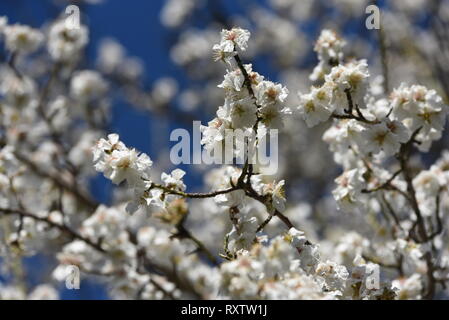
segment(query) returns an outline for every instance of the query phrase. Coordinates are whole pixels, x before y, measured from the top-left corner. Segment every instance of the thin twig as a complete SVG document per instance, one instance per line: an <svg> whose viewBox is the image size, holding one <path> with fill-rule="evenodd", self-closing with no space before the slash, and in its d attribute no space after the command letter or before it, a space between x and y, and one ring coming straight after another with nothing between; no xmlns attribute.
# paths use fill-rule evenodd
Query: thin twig
<svg viewBox="0 0 449 320"><path fill-rule="evenodd" d="M372 189L364 189L363 188L362 193L370 193L378 191L382 189L387 189L391 186L391 182L402 172L402 169L399 169L385 182L382 184Z"/></svg>
<svg viewBox="0 0 449 320"><path fill-rule="evenodd" d="M4 208L0 208L0 212L6 215L14 215L16 214L24 217L28 217L37 221L43 222L47 224L52 227L56 228L73 238L84 242L93 248L102 253L106 253L106 250L101 247L101 244L95 242L81 235L67 226L62 224L55 223L47 218L39 217L31 213L17 209Z"/></svg>
<svg viewBox="0 0 449 320"><path fill-rule="evenodd" d="M177 233L172 236L175 237L182 239L189 239L195 243L198 248L199 251L203 253L209 261L211 263L216 266L220 264L218 260L216 258L202 242L198 239L184 226L186 218L185 216L176 227L177 229Z"/></svg>
<svg viewBox="0 0 449 320"><path fill-rule="evenodd" d="M164 192L168 194L182 196L180 197L187 198L198 199L211 198L222 194L226 194L236 190L238 190L242 188L238 186L234 186L226 189L220 190L215 191L207 193L187 193L182 191L169 188L160 184L155 183L151 183L150 188L150 189L155 188L157 188L163 190Z"/></svg>

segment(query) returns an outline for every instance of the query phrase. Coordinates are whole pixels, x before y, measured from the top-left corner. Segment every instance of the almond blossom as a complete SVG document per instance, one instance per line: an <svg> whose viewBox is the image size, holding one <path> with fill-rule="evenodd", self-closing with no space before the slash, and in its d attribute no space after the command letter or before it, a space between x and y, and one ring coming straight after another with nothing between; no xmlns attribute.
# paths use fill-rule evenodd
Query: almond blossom
<svg viewBox="0 0 449 320"><path fill-rule="evenodd" d="M88 280L102 287L111 299L160 299L179 300L202 299L320 299L343 300L445 299L449 297L448 201L449 163L445 129L448 107L447 36L442 28L447 22L447 4L441 0L430 12L426 1L400 1L382 6L382 30L374 38L352 26L364 21L367 1L314 1L272 0L234 8L232 1L222 8L204 1L170 0L161 5L160 24L170 29L170 41L159 43L166 35L148 38L153 48L164 50L176 69L165 68L154 55L137 57L131 50L110 37L93 44L99 34L89 10L83 13L80 28L68 28L63 14L40 25L12 24L16 17L0 17L0 41L5 45L0 69L0 299L58 299L73 270L79 270L82 287ZM167 161L168 129L189 127L191 120L204 122L190 152L195 160L199 152L215 161L178 166ZM135 108L136 116L151 120L148 133L129 123L121 108ZM45 258L45 268L38 265L39 279L30 282L25 265L37 255ZM276 153L276 171L267 171L258 153ZM100 1L84 0L82 10ZM321 31L321 21L333 21ZM231 139L234 148L223 149Z"/></svg>

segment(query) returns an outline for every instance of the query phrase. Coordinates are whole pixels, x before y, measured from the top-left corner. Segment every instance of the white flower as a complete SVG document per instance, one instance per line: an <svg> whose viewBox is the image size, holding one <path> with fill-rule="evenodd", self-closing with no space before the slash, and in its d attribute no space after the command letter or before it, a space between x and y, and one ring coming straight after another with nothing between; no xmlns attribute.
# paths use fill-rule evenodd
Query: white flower
<svg viewBox="0 0 449 320"><path fill-rule="evenodd" d="M202 137L201 144L205 146L206 150L210 151L214 150L221 150L226 137L227 130L232 129L231 123L222 118L216 118L208 123L208 126L201 126Z"/></svg>
<svg viewBox="0 0 449 320"><path fill-rule="evenodd" d="M257 117L257 108L253 99L250 96L234 101L230 99L225 99L225 103L224 106L220 107L217 113L217 116L231 122L232 128L247 128L252 127L256 123Z"/></svg>
<svg viewBox="0 0 449 320"><path fill-rule="evenodd" d="M340 208L345 211L349 211L357 207L360 203L360 199L362 187L364 182L359 169L354 169L346 171L334 181L337 183L337 188L332 192L335 199Z"/></svg>
<svg viewBox="0 0 449 320"><path fill-rule="evenodd" d="M242 190L236 190L228 193L215 196L214 199L217 204L221 206L228 207L237 207L243 205L245 201L245 192Z"/></svg>
<svg viewBox="0 0 449 320"><path fill-rule="evenodd" d="M234 56L237 54L234 50L230 52L225 50L228 50L228 44L226 43L221 43L219 44L215 44L213 47L213 60L216 61L223 61L229 64Z"/></svg>
<svg viewBox="0 0 449 320"><path fill-rule="evenodd" d="M0 16L0 37L1 37L8 23L8 18L5 16Z"/></svg>
<svg viewBox="0 0 449 320"><path fill-rule="evenodd" d="M39 47L43 41L44 37L42 33L38 30L23 25L15 24L16 25L6 26L4 31L5 37L6 48L12 52L17 52L30 53L36 51Z"/></svg>
<svg viewBox="0 0 449 320"><path fill-rule="evenodd" d="M223 190L231 187L231 180L234 185L237 184L238 179L241 174L241 169L231 166L223 166L223 167L216 169L211 170L206 177L206 181L211 188L215 190ZM244 204L245 200L245 192L242 190L235 190L235 191L219 195L214 197L215 202L220 205L227 207L240 206Z"/></svg>
<svg viewBox="0 0 449 320"><path fill-rule="evenodd" d="M403 122L412 132L420 128L420 130L416 138L422 143L417 147L422 151L427 151L430 147L432 141L440 139L442 130L444 129L448 108L444 103L441 97L437 94L435 90L428 90L425 86L414 85L408 88L405 84L401 84L401 86L393 91L390 98L394 117Z"/></svg>
<svg viewBox="0 0 449 320"><path fill-rule="evenodd" d="M262 82L263 80L264 82L264 76L261 75L257 72L252 70L252 64L245 64L244 67L249 77L249 78L254 90L254 86L256 86Z"/></svg>
<svg viewBox="0 0 449 320"><path fill-rule="evenodd" d="M119 136L114 134L108 136L109 140L108 141L101 139L93 149L95 168L98 172L103 172L106 177L116 184L118 184L125 179L130 187L141 187L145 185L143 179L149 180L150 176L150 169L152 162L150 158L145 154L140 154L134 149L129 149L122 143L118 141Z"/></svg>
<svg viewBox="0 0 449 320"><path fill-rule="evenodd" d="M365 95L367 91L369 74L368 67L366 60L361 60L359 61L353 61L345 65L339 65L333 68L329 74L325 76L326 83L333 88L333 103L340 109L347 108L348 103L347 100L346 90L349 90L354 104L363 105Z"/></svg>
<svg viewBox="0 0 449 320"><path fill-rule="evenodd" d="M94 71L86 70L84 71L80 71L75 74L72 79L71 86L71 95L76 99L83 101L87 101L101 97L105 93L107 89L107 85L101 75Z"/></svg>
<svg viewBox="0 0 449 320"><path fill-rule="evenodd" d="M43 284L36 287L35 287L28 297L29 300L57 300L59 299L59 295L57 290L52 286L47 284Z"/></svg>
<svg viewBox="0 0 449 320"><path fill-rule="evenodd" d="M275 184L272 193L272 204L275 209L281 212L285 211L285 201L286 203L284 187L285 182L286 181L282 180Z"/></svg>
<svg viewBox="0 0 449 320"><path fill-rule="evenodd" d="M313 88L311 93L300 95L300 104L298 107L298 111L302 116L306 123L308 127L312 127L321 122L327 121L330 117L333 111L334 106L330 103L332 96L331 88L328 86L324 86L320 88Z"/></svg>
<svg viewBox="0 0 449 320"><path fill-rule="evenodd" d="M341 60L343 55L342 50L346 43L343 39L339 37L335 31L327 29L323 29L313 49L318 53L319 59L328 62L331 58L336 65Z"/></svg>
<svg viewBox="0 0 449 320"><path fill-rule="evenodd" d="M242 99L249 95L248 89L244 85L245 79L243 74L239 67L231 71L227 70L225 75L224 80L218 87L224 89L226 96L234 100ZM249 80L253 90L257 97L257 86L263 82L264 77L258 73L252 70L252 64L245 64L244 67L249 78Z"/></svg>
<svg viewBox="0 0 449 320"><path fill-rule="evenodd" d="M282 84L277 84L270 81L261 81L254 90L258 105L261 106L260 110L260 117L263 124L268 128L273 128L278 129L283 127L283 121L286 116L291 114L291 110L283 105L288 95L288 89L281 85Z"/></svg>
<svg viewBox="0 0 449 320"><path fill-rule="evenodd" d="M88 42L88 31L86 27L82 25L78 28L67 28L65 20L60 20L51 26L48 37L48 50L52 58L58 61L72 61L77 59L81 51L86 45Z"/></svg>
<svg viewBox="0 0 449 320"><path fill-rule="evenodd" d="M422 278L420 274L416 273L407 278L401 278L397 279L392 282L392 287L398 289L397 296L398 300L413 300L421 298L422 288Z"/></svg>
<svg viewBox="0 0 449 320"><path fill-rule="evenodd" d="M1 73L3 77L0 81L0 92L3 96L6 103L15 108L21 109L33 106L37 104L38 97L36 87L34 80L26 76L18 77L14 72L7 72L5 71Z"/></svg>
<svg viewBox="0 0 449 320"><path fill-rule="evenodd" d="M243 51L247 50L247 43L251 33L247 30L239 28L232 28L231 30L227 30L223 29L221 33L221 41L220 45L223 52L227 52L229 53L234 51L236 45L238 47Z"/></svg>
<svg viewBox="0 0 449 320"><path fill-rule="evenodd" d="M256 231L258 227L258 222L256 217L252 217L245 212L240 211L240 212L234 215L233 218L236 223L237 227L234 225L231 231L227 235L229 243L228 244L228 249L235 252L241 249L248 249L253 242L256 236Z"/></svg>
<svg viewBox="0 0 449 320"><path fill-rule="evenodd" d="M111 155L107 164L110 165L105 172L105 176L109 178L113 183L118 184L122 181L126 179L130 180L133 185L140 178L140 174L135 168L137 163L138 157L138 152L134 149L128 150L114 150Z"/></svg>
<svg viewBox="0 0 449 320"><path fill-rule="evenodd" d="M266 106L275 104L280 103L284 103L288 95L288 89L280 84L277 84L270 81L262 81L255 87L255 94L257 99L257 103L262 106Z"/></svg>
<svg viewBox="0 0 449 320"><path fill-rule="evenodd" d="M291 245L297 248L301 248L305 246L308 241L306 237L304 232L296 229L294 228L290 228L287 233L286 238L287 241L291 243Z"/></svg>
<svg viewBox="0 0 449 320"><path fill-rule="evenodd" d="M245 79L240 69L236 68L238 69L236 69L232 71L227 70L227 72L224 77L224 81L219 85L218 86L219 88L223 88L227 94L231 94L229 95L236 94L233 92L240 92L242 88Z"/></svg>
<svg viewBox="0 0 449 320"><path fill-rule="evenodd" d="M427 196L436 195L438 191L440 188L439 178L436 173L430 170L422 170L413 180L413 184L415 188L416 188L418 192L424 192Z"/></svg>
<svg viewBox="0 0 449 320"><path fill-rule="evenodd" d="M416 191L416 195L417 201L423 215L427 217L431 217L437 210L436 203L436 198L440 191L441 186L440 185L440 178L438 170L422 170L413 180L413 185Z"/></svg>
<svg viewBox="0 0 449 320"><path fill-rule="evenodd" d="M386 119L387 117L390 113L391 108L390 104L388 100L384 98L379 98L381 99L377 100L373 97L371 95L367 100L366 106L367 108L368 109L364 110L364 115L369 114L373 115L375 119ZM390 116L390 119L395 118Z"/></svg>
<svg viewBox="0 0 449 320"><path fill-rule="evenodd" d="M284 187L286 181L282 180L277 183L273 182L269 184L264 185L263 188L263 194L265 195L269 195L270 199L268 205L268 209L272 214L276 210L280 212L286 211L285 210L285 201L286 203Z"/></svg>
<svg viewBox="0 0 449 320"><path fill-rule="evenodd" d="M449 184L449 152L448 150L444 150L439 160L433 165L432 164L431 170L436 173L437 173L440 183L441 187Z"/></svg>
<svg viewBox="0 0 449 320"><path fill-rule="evenodd" d="M263 107L259 110L261 121L267 128L279 129L283 128L285 118L289 115L291 115L291 111L288 107L284 107L275 104L271 104Z"/></svg>
<svg viewBox="0 0 449 320"><path fill-rule="evenodd" d="M150 190L149 196L144 198L147 206L148 206L152 205L160 208L165 209L166 205L166 203L164 197L164 191L160 189L154 188Z"/></svg>
<svg viewBox="0 0 449 320"><path fill-rule="evenodd" d="M423 104L417 111L416 115L417 119L415 118L416 122L416 126L422 125L424 126L423 131L429 131L433 129L437 131L443 131L446 118L447 110L447 106L442 107L436 107L430 104Z"/></svg>
<svg viewBox="0 0 449 320"><path fill-rule="evenodd" d="M323 289L327 290L343 292L346 286L346 282L349 277L349 273L345 266L339 265L337 263L327 260L329 261L319 263L315 270L316 274L323 278L324 282L324 288Z"/></svg>
<svg viewBox="0 0 449 320"><path fill-rule="evenodd" d="M340 238L338 243L335 248L336 254L336 261L341 264L348 265L352 265L353 260L358 256L362 255L365 248L366 248L370 245L370 241L359 234L359 233L353 231L347 233Z"/></svg>
<svg viewBox="0 0 449 320"><path fill-rule="evenodd" d="M110 38L108 38L101 41L98 54L97 63L102 71L107 73L111 73L117 70L123 62L125 58L125 50L121 44Z"/></svg>
<svg viewBox="0 0 449 320"><path fill-rule="evenodd" d="M178 190L183 192L186 188L185 184L183 183L182 179L185 174L186 173L182 170L180 169L176 169L171 172L171 174L162 173L161 178L167 188Z"/></svg>
<svg viewBox="0 0 449 320"><path fill-rule="evenodd" d="M119 236L125 226L126 222L126 215L123 211L116 208L109 208L101 204L95 211L88 219L84 220L81 229L81 233L91 239L99 239L108 240L113 239Z"/></svg>
<svg viewBox="0 0 449 320"><path fill-rule="evenodd" d="M98 139L99 134L95 132L91 131L85 131L80 137L78 141L70 151L68 156L70 161L75 165L80 166L85 165L83 166L91 168L91 163L90 154ZM65 101L59 101L62 103L68 103Z"/></svg>
<svg viewBox="0 0 449 320"><path fill-rule="evenodd" d="M346 43L335 32L331 30L325 29L321 33L315 45L314 50L317 52L319 61L318 65L315 67L313 72L310 77L310 80L315 81L325 78L323 77L330 72L333 66L338 65L343 59L343 54L342 50Z"/></svg>
<svg viewBox="0 0 449 320"><path fill-rule="evenodd" d="M3 300L25 300L26 298L24 291L21 287L12 285L4 285L0 284L0 299Z"/></svg>
<svg viewBox="0 0 449 320"><path fill-rule="evenodd" d="M415 113L418 107L414 102L412 97L411 90L405 83L401 83L400 87L393 90L390 96L391 104L393 111L394 115L400 120L402 120L410 116L412 112ZM424 91L415 97L418 97L425 95L425 88L420 86L419 88L415 88L416 93Z"/></svg>
<svg viewBox="0 0 449 320"><path fill-rule="evenodd" d="M409 138L409 132L401 122L397 121L389 121L371 125L367 125L365 130L362 133L363 140L361 142L361 148L367 153L371 152L375 154L378 153L383 150L386 156L390 156L395 154L399 151L401 143L407 142Z"/></svg>
<svg viewBox="0 0 449 320"><path fill-rule="evenodd" d="M160 13L160 18L161 22L164 26L173 28L181 25L189 15L194 8L196 7L197 3L195 0L185 0L181 1L175 0L170 0L165 2L163 7Z"/></svg>
<svg viewBox="0 0 449 320"><path fill-rule="evenodd" d="M117 134L109 134L108 136L108 140L103 139L100 139L92 149L93 155L93 162L97 162L101 160L108 154L112 153L112 151L117 150L122 150L126 148L126 146L122 143L124 142L119 141L119 135Z"/></svg>
<svg viewBox="0 0 449 320"><path fill-rule="evenodd" d="M152 94L153 103L159 106L163 106L168 104L176 95L178 90L178 84L175 79L168 77L159 78L153 85Z"/></svg>

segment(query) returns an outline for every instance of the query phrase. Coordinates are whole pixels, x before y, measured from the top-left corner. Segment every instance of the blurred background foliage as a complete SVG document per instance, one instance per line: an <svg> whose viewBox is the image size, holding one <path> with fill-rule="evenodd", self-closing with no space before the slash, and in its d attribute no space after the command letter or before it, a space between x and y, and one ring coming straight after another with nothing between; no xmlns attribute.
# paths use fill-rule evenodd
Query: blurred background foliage
<svg viewBox="0 0 449 320"><path fill-rule="evenodd" d="M131 82L118 74L110 75L112 114L108 131L119 133L123 142L151 155L160 170L166 170L172 167L169 160L170 132L175 128L192 129L192 120L201 120L203 124L210 120L223 99L216 87L221 81L225 67L212 61L211 52L212 44L218 41L220 29L238 26L249 29L252 33L248 51L243 56L244 61L253 63L253 68L270 80L282 82L290 91L288 106L295 107L298 101L297 91L306 92L313 83L307 78L318 61L312 47L322 28L334 29L347 40L346 56L368 60L373 78L388 72L389 91L402 82L423 84L436 89L448 102L449 90L449 54L448 1L438 0L373 1L363 0L152 0L98 0L75 1L53 0L0 0L0 15L6 15L11 23L20 23L39 28L63 14L68 3L80 6L83 21L90 29L89 44L78 69L94 69L98 67L99 52L107 39L120 43L132 59L124 72L135 72L139 75ZM281 167L279 178L288 177L287 189L288 201L293 204L305 201L310 205L315 218L337 224L348 223L340 217L322 217L320 207L327 205L330 188L340 169L334 165L326 145L320 140L327 124L309 130L298 117L292 116L279 142ZM80 291L69 291L61 288L62 298L108 298L102 286L84 280ZM379 31L365 28L366 6L375 2L381 9L385 51L381 51ZM49 264L45 256L27 258L27 278L30 283L38 283ZM92 181L91 190L100 202L114 203L112 188L109 182L99 176ZM191 191L201 190L204 166L182 166L187 172L185 180ZM422 160L427 163L434 160L449 143L446 135ZM386 64L382 65L382 53L386 54ZM6 53L2 48L1 57L6 60Z"/></svg>

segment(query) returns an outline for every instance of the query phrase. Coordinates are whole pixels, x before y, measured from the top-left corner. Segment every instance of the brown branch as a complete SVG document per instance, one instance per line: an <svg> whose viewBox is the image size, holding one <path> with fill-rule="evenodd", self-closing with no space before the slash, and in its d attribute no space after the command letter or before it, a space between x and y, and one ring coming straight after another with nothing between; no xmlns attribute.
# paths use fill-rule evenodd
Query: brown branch
<svg viewBox="0 0 449 320"><path fill-rule="evenodd" d="M241 189L242 188L238 186L234 186L227 189L219 190L207 193L187 193L182 191L169 188L160 184L155 183L151 183L150 187L149 189L153 188L157 188L163 190L166 194L176 195L180 196L184 198L201 199L214 197L218 195L230 193L230 192Z"/></svg>
<svg viewBox="0 0 449 320"><path fill-rule="evenodd" d="M353 111L354 105L352 98L351 92L349 88L348 88L344 90L344 91L346 95L348 103L348 109L344 109L344 112L348 114L352 115Z"/></svg>
<svg viewBox="0 0 449 320"><path fill-rule="evenodd" d="M170 298L172 300L177 300L174 296L172 292L165 290L162 285L161 285L154 279L150 276L150 283L152 284L160 291L166 296Z"/></svg>
<svg viewBox="0 0 449 320"><path fill-rule="evenodd" d="M345 113L346 114L339 114L335 113L335 112L331 114L331 117L335 119L354 119L361 122L368 124L377 124L381 122L377 120L369 120L364 116L359 107L357 104L354 104L351 93L351 90L348 88L343 91L345 92L348 104L348 109L343 109ZM356 114L352 113L355 107L356 113Z"/></svg>
<svg viewBox="0 0 449 320"><path fill-rule="evenodd" d="M389 202L388 201L385 196L386 195L382 193L381 197L387 208L390 215L393 219L397 227L401 230L402 230L402 225L401 227L400 221L396 213Z"/></svg>
<svg viewBox="0 0 449 320"><path fill-rule="evenodd" d="M185 226L186 216L185 216L176 227L177 229L177 233L176 233L172 236L181 239L189 239L195 243L199 251L203 253L209 261L211 263L217 267L220 263L216 258L202 242L194 236L193 235Z"/></svg>
<svg viewBox="0 0 449 320"><path fill-rule="evenodd" d="M31 218L37 221L44 222L50 226L58 229L74 239L82 241L101 253L109 255L111 253L104 249L103 249L100 243L91 240L81 235L67 226L65 225L58 224L46 218L36 216L28 212L23 211L14 209L0 208L0 212L1 212L5 215L18 215ZM149 261L146 257L143 251L143 257L145 261L146 266L146 270L152 273L156 270L160 272L165 275L170 275L166 268L154 264ZM150 280L155 286L165 294L172 298L172 295L167 292L161 286ZM120 272L119 270L115 272L109 273L96 272L96 275L111 276ZM137 240L130 237L131 242L138 246ZM84 269L83 271L94 273L94 270L88 270ZM180 286L180 289L185 288L185 285ZM139 254L142 254L141 250Z"/></svg>
<svg viewBox="0 0 449 320"><path fill-rule="evenodd" d="M421 236L420 242L426 242L428 239L422 214L417 201L416 196L416 192L413 183L413 178L409 167L408 166L408 159L410 155L411 148L416 136L419 132L421 128L418 128L412 135L410 139L407 143L402 144L397 158L399 160L401 169L405 180L406 181L408 198L410 204L416 216L417 225L420 238Z"/></svg>
<svg viewBox="0 0 449 320"><path fill-rule="evenodd" d="M413 143L417 140L415 139L421 129L420 126L412 135L409 141L401 145L401 148L397 158L399 160L403 175L407 185L407 192L409 196L409 202L416 216L416 222L410 231L413 232L414 228L417 227L419 238L415 237L414 240L419 243L424 243L430 240L432 240L427 233L425 223L416 196L416 191L414 187L412 174L408 165L408 161ZM434 274L435 266L433 262L432 254L430 251L425 253L424 257L427 267L427 288L425 289L424 296L425 299L432 299L435 294L436 288L436 281Z"/></svg>
<svg viewBox="0 0 449 320"><path fill-rule="evenodd" d="M65 233L74 239L83 241L84 242L93 248L102 253L106 253L106 250L102 248L100 243L95 242L81 235L67 226L62 224L55 223L47 218L39 217L31 213L18 209L0 208L0 212L6 215L14 215L16 214L23 217L28 217L33 219L37 221L43 222L47 224L52 227L56 228Z"/></svg>
<svg viewBox="0 0 449 320"><path fill-rule="evenodd" d="M236 50L235 53L234 58L238 66L244 77L244 83L250 95L253 99L258 111L262 107L257 104L257 99L252 88L251 78L249 76L244 66L240 57ZM253 173L253 165L249 164L249 160L247 156L241 175L238 180L238 185L242 184L247 175L247 184L250 184L250 180ZM259 121L260 121L260 116L257 110L257 118L256 122L253 127L254 131L257 133ZM256 145L258 142L256 140Z"/></svg>
<svg viewBox="0 0 449 320"><path fill-rule="evenodd" d="M381 122L377 120L369 120L363 117L363 118L357 115L351 114L342 114L332 113L331 116L332 118L337 119L352 119L368 124L378 124Z"/></svg>
<svg viewBox="0 0 449 320"><path fill-rule="evenodd" d="M367 261L377 264L380 266L385 267L383 268L398 269L398 271L401 267L399 263L395 264L388 264L383 262L379 259L369 256L365 254L362 254L362 258Z"/></svg>
<svg viewBox="0 0 449 320"><path fill-rule="evenodd" d="M263 204L267 207L267 196L264 196L260 195L249 185L247 189L245 189L245 192L247 196L256 200ZM273 215L280 219L285 225L288 229L295 228L296 230L296 228L289 218L287 217L282 213L276 209L275 208ZM311 245L310 241L306 241L306 245Z"/></svg>
<svg viewBox="0 0 449 320"><path fill-rule="evenodd" d="M234 57L235 60L238 66L244 77L244 83L249 93L253 98L255 101L256 99L256 98L253 90L251 84L251 80L240 58L238 54L237 53ZM256 105L259 109L259 107L256 102Z"/></svg>
<svg viewBox="0 0 449 320"><path fill-rule="evenodd" d="M161 265L158 265L153 262L146 256L145 249L139 249L138 252L138 257L142 267L148 272L153 274L157 273L162 274L171 282L175 284L179 289L184 291L189 292L197 299L203 299L202 295L196 291L194 287L185 279L181 279L175 271ZM129 232L130 236L130 241L137 246L138 245L137 240L133 234Z"/></svg>
<svg viewBox="0 0 449 320"><path fill-rule="evenodd" d="M385 182L382 184L372 189L364 189L360 192L365 193L370 193L378 191L383 189L387 189L391 187L391 183L402 171L402 169L399 169Z"/></svg>
<svg viewBox="0 0 449 320"><path fill-rule="evenodd" d="M270 214L258 227L256 231L256 233L260 232L261 231L266 227L273 217L274 216Z"/></svg>
<svg viewBox="0 0 449 320"><path fill-rule="evenodd" d="M18 69L16 65L16 60L18 55L17 52L12 52L7 62L8 66L12 69L16 76L21 79L24 77Z"/></svg>
<svg viewBox="0 0 449 320"><path fill-rule="evenodd" d="M439 235L443 230L443 225L442 220L440 216L440 199L442 190L440 189L435 199L436 205L435 213L437 224L436 230L429 235L429 239L432 239Z"/></svg>

